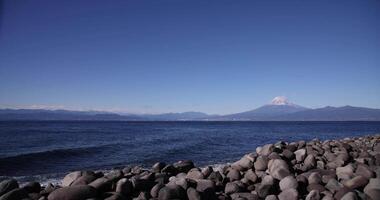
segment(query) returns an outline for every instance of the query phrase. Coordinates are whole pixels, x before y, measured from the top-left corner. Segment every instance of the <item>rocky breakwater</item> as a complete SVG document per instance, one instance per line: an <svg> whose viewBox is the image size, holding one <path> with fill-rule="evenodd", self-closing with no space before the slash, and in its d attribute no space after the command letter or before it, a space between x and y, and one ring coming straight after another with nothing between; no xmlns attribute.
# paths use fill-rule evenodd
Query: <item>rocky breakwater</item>
<svg viewBox="0 0 380 200"><path fill-rule="evenodd" d="M282 141L275 144L268 144L257 148L256 152L248 154L232 164L226 165L217 170L210 167L198 168L190 161L180 161L173 164L157 163L150 169L145 169L137 166L113 170L107 173L88 171L76 171L65 176L60 185L49 185L43 188L39 183L33 182L20 188L16 180L5 180L0 183L0 200L32 199L37 200L76 200L105 199L109 200L138 199L156 199L160 200L173 199L187 199L191 200L208 199L254 200L258 199L273 200L296 200L300 199L315 200L321 199L325 200L336 199L350 200L361 199L375 200L380 199L380 135L348 139L323 141L315 140L308 142L303 141L287 143Z"/></svg>

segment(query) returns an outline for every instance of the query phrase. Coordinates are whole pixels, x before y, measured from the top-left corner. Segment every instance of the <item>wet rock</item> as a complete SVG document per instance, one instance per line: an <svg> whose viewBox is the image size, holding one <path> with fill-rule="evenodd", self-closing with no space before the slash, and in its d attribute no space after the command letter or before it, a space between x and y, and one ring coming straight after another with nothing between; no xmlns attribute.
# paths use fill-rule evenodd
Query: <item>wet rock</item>
<svg viewBox="0 0 380 200"><path fill-rule="evenodd" d="M0 183L0 196L10 191L19 187L18 182L14 179L10 179L2 181Z"/></svg>
<svg viewBox="0 0 380 200"><path fill-rule="evenodd" d="M30 182L28 183L23 187L25 190L26 191L29 193L39 193L41 191L41 187L40 183L36 182Z"/></svg>
<svg viewBox="0 0 380 200"><path fill-rule="evenodd" d="M190 170L195 167L193 162L189 160L184 160L186 161L180 161L173 164L173 165L177 170L178 172L182 172L186 173Z"/></svg>
<svg viewBox="0 0 380 200"><path fill-rule="evenodd" d="M285 190L293 188L293 189L297 189L298 187L298 183L296 179L292 176L288 176L284 178L279 182L279 184L281 191L285 191Z"/></svg>
<svg viewBox="0 0 380 200"><path fill-rule="evenodd" d="M65 187L58 189L49 194L48 199L49 200L84 200L89 198L93 198L97 196L97 192L95 188L91 187L92 186L78 185L80 186L75 186Z"/></svg>
<svg viewBox="0 0 380 200"><path fill-rule="evenodd" d="M269 165L268 163L269 168L269 172L272 177L276 179L280 180L285 177L289 175L290 173L287 163L283 160L279 159L274 159L276 160L270 160Z"/></svg>
<svg viewBox="0 0 380 200"><path fill-rule="evenodd" d="M299 194L297 190L295 189L290 189L283 191L278 195L278 199L281 200L298 200L298 196Z"/></svg>
<svg viewBox="0 0 380 200"><path fill-rule="evenodd" d="M378 199L380 196L380 178L371 178L369 181L369 182L364 189L364 192L366 195L367 196L373 200Z"/></svg>

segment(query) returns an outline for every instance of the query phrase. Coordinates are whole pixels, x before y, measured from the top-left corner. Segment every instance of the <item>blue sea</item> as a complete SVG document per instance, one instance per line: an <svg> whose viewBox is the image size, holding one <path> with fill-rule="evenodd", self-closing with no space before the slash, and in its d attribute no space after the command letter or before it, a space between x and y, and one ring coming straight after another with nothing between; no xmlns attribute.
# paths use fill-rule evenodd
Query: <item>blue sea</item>
<svg viewBox="0 0 380 200"><path fill-rule="evenodd" d="M197 166L204 166L232 162L247 153L255 151L256 147L262 145L279 141L287 141L310 140L317 138L322 140L369 135L380 133L380 122L118 122L96 121L2 121L0 125L0 178L13 177L21 181L37 181L46 182L60 179L69 171L86 169L99 170L106 170L131 165L140 165L144 167L149 167L156 162L163 161L168 163L188 159L193 160Z"/></svg>

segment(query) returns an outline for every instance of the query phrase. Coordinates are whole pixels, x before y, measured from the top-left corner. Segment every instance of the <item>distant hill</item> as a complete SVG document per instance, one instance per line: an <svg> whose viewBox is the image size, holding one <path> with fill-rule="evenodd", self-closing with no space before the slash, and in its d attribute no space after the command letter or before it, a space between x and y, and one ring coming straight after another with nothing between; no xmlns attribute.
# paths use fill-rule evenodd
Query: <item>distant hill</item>
<svg viewBox="0 0 380 200"><path fill-rule="evenodd" d="M165 113L161 114L120 114L108 112L90 111L49 110L39 109L0 109L0 121L11 120L92 120L115 121L380 121L380 109L376 109L350 106L336 107L332 107L328 106L323 108L312 109L297 105L290 102L284 97L275 97L271 103L249 111L226 115L210 115L200 112Z"/></svg>

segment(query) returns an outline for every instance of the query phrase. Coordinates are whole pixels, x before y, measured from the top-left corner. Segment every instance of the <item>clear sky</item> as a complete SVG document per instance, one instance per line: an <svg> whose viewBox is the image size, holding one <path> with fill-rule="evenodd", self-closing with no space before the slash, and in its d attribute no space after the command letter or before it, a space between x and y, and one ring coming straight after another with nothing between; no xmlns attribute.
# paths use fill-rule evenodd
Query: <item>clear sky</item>
<svg viewBox="0 0 380 200"><path fill-rule="evenodd" d="M350 105L380 108L380 0L363 0L271 1L248 1L217 0L213 1L157 0L148 1L142 0L118 1L74 0L55 1L51 0L25 0L21 1L7 0L0 5L0 107L88 109L146 113L197 111L215 114L231 113L249 110L267 103L275 96L286 96L294 103L313 108L329 105L334 106Z"/></svg>

